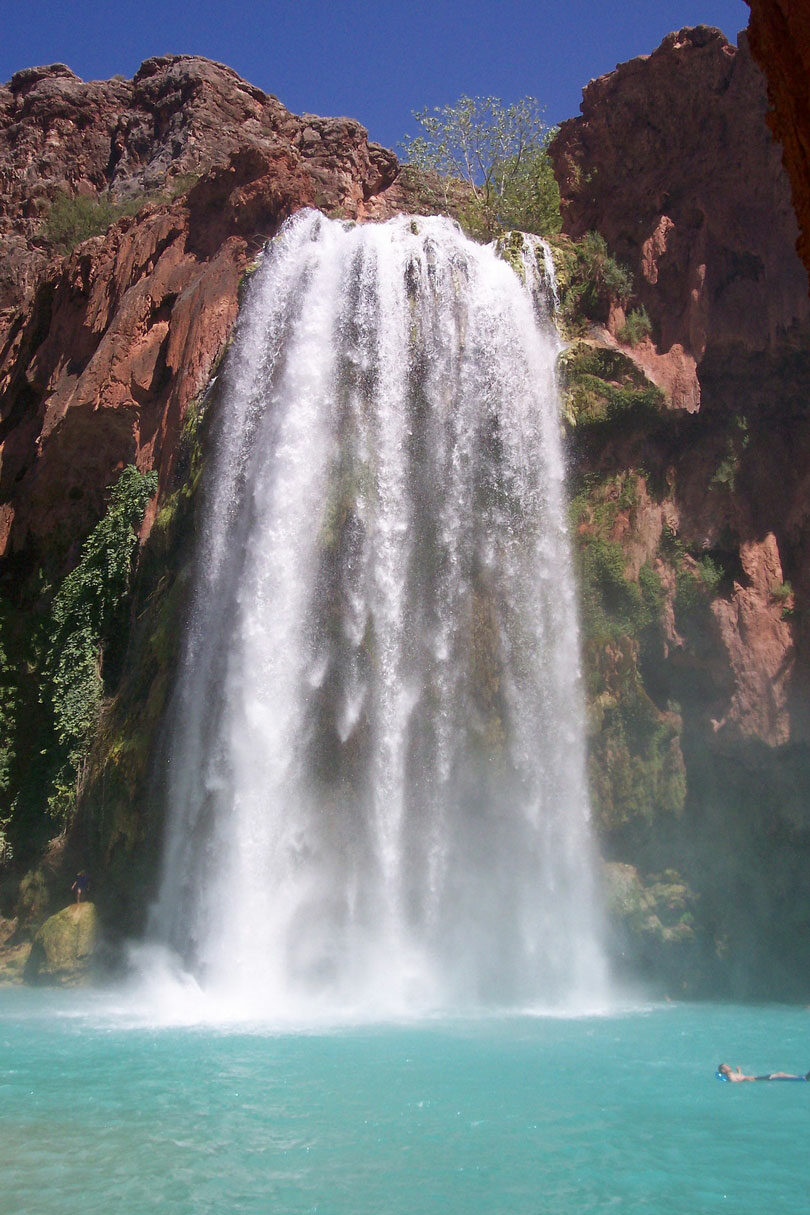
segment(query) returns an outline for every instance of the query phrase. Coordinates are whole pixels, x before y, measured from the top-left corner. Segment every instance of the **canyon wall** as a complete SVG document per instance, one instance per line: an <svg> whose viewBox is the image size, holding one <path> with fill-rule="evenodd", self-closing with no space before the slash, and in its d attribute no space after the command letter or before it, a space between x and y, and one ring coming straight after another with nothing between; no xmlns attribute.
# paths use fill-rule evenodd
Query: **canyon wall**
<svg viewBox="0 0 810 1215"><path fill-rule="evenodd" d="M296 115L222 65L188 55L146 60L131 81L82 82L65 65L25 69L0 88L0 232L4 248L0 279L0 721L0 936L27 931L65 897L67 872L84 860L100 875L95 894L115 906L117 884L128 886L110 858L121 855L124 875L134 847L160 831L133 803L144 797L150 753L165 702L183 595L169 596L176 616L159 616L180 560L166 538L173 490L189 485L188 431L198 419L194 406L224 353L239 306L240 282L263 245L294 210L308 205L344 218L384 217L398 209L435 209L429 183L401 173L394 154L368 141L364 128L350 119ZM102 679L108 694L138 666L135 622L150 623L148 654L130 699L108 698L129 719L99 729L96 760L68 755L43 693L55 593L78 563L87 535L105 514L111 487L127 465L158 473L159 487L141 527L141 573L132 614L114 627L120 645L107 645ZM75 821L71 835L57 833L67 820ZM144 595L156 617L144 614ZM87 810L75 820L76 801Z"/></svg>
<svg viewBox="0 0 810 1215"><path fill-rule="evenodd" d="M554 243L561 281L591 231L633 275L633 298L613 298L603 317L571 314L571 344L562 364L580 566L593 799L616 917L615 949L672 990L806 996L810 973L810 909L804 876L810 858L808 676L810 649L807 479L810 306L787 179L765 122L766 88L743 39L736 49L717 31L701 27L672 34L652 53L588 85L580 117L564 123L551 151L562 192L564 235ZM21 71L0 92L0 228L6 248L0 288L0 708L10 742L0 753L0 824L14 853L0 877L0 915L17 941L64 899L68 873L89 865L107 933L138 931L152 889L160 840L161 727L182 627L199 480L217 387L204 391L225 351L251 260L288 214L305 205L354 220L443 209L444 190L401 167L352 120L298 117L223 66L191 56L147 60L133 80L83 83L62 65ZM103 658L104 702L92 746L82 759L64 816L73 826L53 844L54 728L41 703L38 684L53 597L106 508L110 486L128 463L159 473L159 491L147 510L133 595ZM634 334L628 325L643 307L650 322Z"/></svg>
<svg viewBox="0 0 810 1215"><path fill-rule="evenodd" d="M806 983L810 913L803 874L810 857L808 718L810 504L807 475L810 314L806 273L794 249L798 231L781 155L766 126L767 90L744 37L736 49L716 30L700 27L672 33L652 55L628 62L585 88L581 116L563 124L551 150L561 187L564 230L574 239L595 230L634 276L633 307L646 309L650 333L630 346L621 308L587 336L594 357L618 350L663 391L659 412L573 426L571 437L583 572L586 638L594 728L593 785L619 901L626 901L650 947L668 935L674 951L735 992L788 990ZM647 595L647 615L622 613L622 595ZM593 598L611 625L587 637ZM611 545L622 553L623 568L605 563ZM791 985L789 966L800 956L799 979ZM646 891L630 864L650 873Z"/></svg>

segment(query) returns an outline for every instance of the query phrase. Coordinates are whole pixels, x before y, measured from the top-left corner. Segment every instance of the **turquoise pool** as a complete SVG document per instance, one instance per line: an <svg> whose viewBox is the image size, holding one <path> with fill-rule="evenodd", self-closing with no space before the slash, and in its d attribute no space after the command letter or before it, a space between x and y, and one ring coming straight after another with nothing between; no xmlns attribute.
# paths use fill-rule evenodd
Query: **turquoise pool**
<svg viewBox="0 0 810 1215"><path fill-rule="evenodd" d="M229 1215L234 1212L329 1215L564 1215L595 1211L690 1215L723 1210L739 1215L773 1215L807 1209L805 1155L810 1115L810 1084L726 1085L713 1079L720 1059L755 1070L810 1068L810 1012L800 1008L669 1005L582 1019L513 1016L278 1032L263 1026L155 1026L111 993L51 993L11 988L0 992L0 1156L4 1210L11 1215L144 1215Z"/></svg>

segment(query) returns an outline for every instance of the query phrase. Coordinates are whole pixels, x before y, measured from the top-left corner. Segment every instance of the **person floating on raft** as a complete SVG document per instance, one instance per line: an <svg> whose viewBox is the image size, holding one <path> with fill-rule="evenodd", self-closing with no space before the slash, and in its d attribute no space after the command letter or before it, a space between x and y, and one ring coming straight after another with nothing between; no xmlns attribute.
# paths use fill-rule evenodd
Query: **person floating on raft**
<svg viewBox="0 0 810 1215"><path fill-rule="evenodd" d="M770 1081L780 1080L791 1081L810 1081L810 1072L802 1075L779 1072L756 1076L744 1074L739 1066L734 1070L726 1063L722 1063L717 1066L716 1077L720 1080L735 1083L739 1082Z"/></svg>

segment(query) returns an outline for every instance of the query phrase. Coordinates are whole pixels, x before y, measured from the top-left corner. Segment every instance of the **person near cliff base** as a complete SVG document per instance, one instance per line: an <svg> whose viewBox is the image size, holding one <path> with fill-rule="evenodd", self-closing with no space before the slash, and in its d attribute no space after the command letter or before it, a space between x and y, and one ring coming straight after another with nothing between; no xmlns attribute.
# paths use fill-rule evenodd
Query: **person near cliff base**
<svg viewBox="0 0 810 1215"><path fill-rule="evenodd" d="M89 878L85 871L81 870L78 874L71 888L76 894L76 904L80 903L89 885Z"/></svg>
<svg viewBox="0 0 810 1215"><path fill-rule="evenodd" d="M720 1063L717 1068L716 1075L718 1079L734 1083L739 1082L750 1082L774 1080L805 1081L810 1080L810 1072L804 1075L800 1075L781 1072L776 1072L758 1076L744 1074L739 1066L735 1069L724 1063Z"/></svg>

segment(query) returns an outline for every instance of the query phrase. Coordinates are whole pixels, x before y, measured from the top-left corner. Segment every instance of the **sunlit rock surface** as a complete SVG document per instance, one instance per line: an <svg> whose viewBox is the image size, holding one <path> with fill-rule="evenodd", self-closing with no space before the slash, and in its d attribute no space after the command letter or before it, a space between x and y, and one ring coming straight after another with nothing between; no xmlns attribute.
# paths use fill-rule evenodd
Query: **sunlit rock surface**
<svg viewBox="0 0 810 1215"><path fill-rule="evenodd" d="M378 196L398 177L396 156L368 140L364 129L353 120L294 116L275 98L248 84L229 68L194 56L168 56L145 61L132 81L81 82L65 65L22 70L0 89L0 234L5 244L0 299L0 455L0 553L41 550L88 528L101 512L101 492L124 462L159 468L164 488L187 403L204 385L236 319L239 275L287 215L305 204L360 218L373 198L377 215L386 211ZM48 242L47 216L60 191L143 207L63 258Z"/></svg>
<svg viewBox="0 0 810 1215"><path fill-rule="evenodd" d="M779 351L787 338L806 334L810 315L806 275L794 249L798 229L780 153L765 123L767 104L765 81L751 58L744 33L736 48L717 30L702 26L670 34L652 54L629 61L584 88L581 116L564 122L550 149L561 186L565 230L576 237L594 228L604 235L612 252L636 272L638 296L656 322L655 339L659 352L685 353L698 366L728 347L741 347L745 353Z"/></svg>

